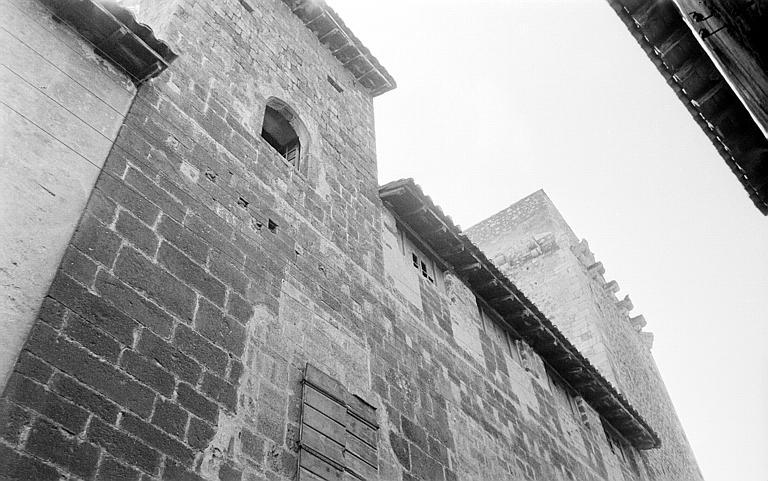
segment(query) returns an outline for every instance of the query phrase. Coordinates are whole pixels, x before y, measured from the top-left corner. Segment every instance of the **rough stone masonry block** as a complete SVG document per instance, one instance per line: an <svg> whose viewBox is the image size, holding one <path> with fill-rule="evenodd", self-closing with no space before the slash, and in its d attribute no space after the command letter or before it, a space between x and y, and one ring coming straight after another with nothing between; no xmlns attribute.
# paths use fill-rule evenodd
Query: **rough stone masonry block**
<svg viewBox="0 0 768 481"><path fill-rule="evenodd" d="M32 414L19 406L6 399L0 399L0 438L13 445L18 443L22 434L32 421Z"/></svg>
<svg viewBox="0 0 768 481"><path fill-rule="evenodd" d="M107 272L101 271L97 276L95 284L96 291L106 300L133 319L151 330L160 337L166 338L170 335L174 321L173 316L139 293Z"/></svg>
<svg viewBox="0 0 768 481"><path fill-rule="evenodd" d="M223 379L209 373L205 373L201 386L201 391L207 395L212 399L220 403L231 412L235 411L237 399L237 388Z"/></svg>
<svg viewBox="0 0 768 481"><path fill-rule="evenodd" d="M150 474L154 474L157 470L160 464L160 453L151 448L145 444L105 423L95 417L90 424L87 433L87 438L94 443L99 445L113 456L123 461L127 464L134 466Z"/></svg>
<svg viewBox="0 0 768 481"><path fill-rule="evenodd" d="M157 254L157 258L160 264L167 268L170 272L188 285L196 289L204 296L219 306L223 306L226 289L222 283L208 273L202 268L193 262L181 252L167 243L163 242L160 247Z"/></svg>
<svg viewBox="0 0 768 481"><path fill-rule="evenodd" d="M62 271L66 273L79 282L85 285L91 285L98 267L96 263L79 250L73 246L69 246L66 251L60 267Z"/></svg>
<svg viewBox="0 0 768 481"><path fill-rule="evenodd" d="M83 478L89 478L95 473L100 451L96 446L63 433L53 425L40 418L33 426L26 444L26 450L40 458L59 466L72 473Z"/></svg>
<svg viewBox="0 0 768 481"><path fill-rule="evenodd" d="M9 400L31 409L58 423L71 434L77 435L84 428L89 416L88 412L72 403L49 391L44 386L24 377L14 373L6 386L3 396Z"/></svg>
<svg viewBox="0 0 768 481"><path fill-rule="evenodd" d="M159 224L158 223L157 231L164 239L172 244L190 258L199 264L205 265L209 250L209 244L194 234L176 221L166 215L163 215Z"/></svg>
<svg viewBox="0 0 768 481"><path fill-rule="evenodd" d="M219 411L217 405L198 393L195 388L185 383L179 383L177 390L177 399L181 406L203 419L212 423L216 423L218 418Z"/></svg>
<svg viewBox="0 0 768 481"><path fill-rule="evenodd" d="M77 342L82 346L103 359L115 363L121 350L121 345L114 338L95 328L77 315L71 315L68 320L66 326L63 331L64 335Z"/></svg>
<svg viewBox="0 0 768 481"><path fill-rule="evenodd" d="M175 381L174 376L143 356L132 350L126 350L123 354L120 363L121 368L143 383L165 396L171 396L175 387Z"/></svg>
<svg viewBox="0 0 768 481"><path fill-rule="evenodd" d="M194 455L193 451L184 444L139 418L126 413L121 419L120 424L120 428L142 440L147 444L160 452L177 460L186 465L190 464Z"/></svg>
<svg viewBox="0 0 768 481"><path fill-rule="evenodd" d="M119 213L118 218L115 224L115 230L134 246L149 256L154 256L159 243L157 235L147 226L140 221L127 211L124 210Z"/></svg>
<svg viewBox="0 0 768 481"><path fill-rule="evenodd" d="M204 367L220 375L224 375L229 359L227 353L196 332L191 328L180 323L176 328L173 339L173 345L183 352L196 360ZM239 373L235 379L239 377Z"/></svg>
<svg viewBox="0 0 768 481"><path fill-rule="evenodd" d="M96 481L138 481L140 474L139 472L123 465L111 458L105 457L101 462L96 477Z"/></svg>
<svg viewBox="0 0 768 481"><path fill-rule="evenodd" d="M49 481L57 481L61 478L59 472L54 468L44 463L37 459L22 455L16 452L4 445L0 444L0 472L3 472L9 479Z"/></svg>
<svg viewBox="0 0 768 481"><path fill-rule="evenodd" d="M34 328L27 343L26 348L47 362L76 378L93 389L102 393L108 398L140 415L145 416L149 414L156 394L126 375L108 363L100 360L66 339L59 337L44 324L37 324Z"/></svg>
<svg viewBox="0 0 768 481"><path fill-rule="evenodd" d="M227 315L218 308L201 297L195 319L195 327L197 331L217 345L226 350L239 357L243 352L246 340L245 329L240 323L233 318Z"/></svg>
<svg viewBox="0 0 768 481"><path fill-rule="evenodd" d="M154 425L159 427L166 432L175 436L178 438L183 439L189 417L188 413L177 404L172 401L157 398L154 411L151 421Z"/></svg>
<svg viewBox="0 0 768 481"><path fill-rule="evenodd" d="M121 343L125 345L132 345L135 331L138 327L138 323L124 314L101 298L91 293L88 289L76 282L71 278L60 272L54 280L48 294L56 300L90 323L108 333Z"/></svg>
<svg viewBox="0 0 768 481"><path fill-rule="evenodd" d="M112 423L116 420L120 408L115 404L106 399L105 397L82 385L70 377L58 372L53 378L52 383L52 387L57 393L84 408L107 422Z"/></svg>
<svg viewBox="0 0 768 481"><path fill-rule="evenodd" d="M168 342L145 329L142 334L137 347L138 351L157 362L162 367L173 373L181 379L195 385L201 374L202 370L198 363L178 350Z"/></svg>
<svg viewBox="0 0 768 481"><path fill-rule="evenodd" d="M102 175L97 184L97 189L106 197L118 205L129 211L136 217L147 225L153 225L161 210L153 204L135 190L121 182L119 179L115 179L108 175Z"/></svg>
<svg viewBox="0 0 768 481"><path fill-rule="evenodd" d="M196 302L196 295L192 290L167 272L131 248L124 247L118 257L115 267L115 274L119 279L136 288L139 292L143 292L155 302L179 316L184 322L190 322L193 316Z"/></svg>
<svg viewBox="0 0 768 481"><path fill-rule="evenodd" d="M200 450L204 449L208 445L215 434L215 429L209 424L193 416L190 420L187 435L187 442L192 448Z"/></svg>

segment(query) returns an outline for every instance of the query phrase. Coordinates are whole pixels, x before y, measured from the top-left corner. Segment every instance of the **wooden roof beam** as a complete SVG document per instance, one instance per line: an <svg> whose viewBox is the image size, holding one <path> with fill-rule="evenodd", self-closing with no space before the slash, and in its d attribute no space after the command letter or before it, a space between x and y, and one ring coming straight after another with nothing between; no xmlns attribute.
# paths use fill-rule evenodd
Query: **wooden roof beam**
<svg viewBox="0 0 768 481"><path fill-rule="evenodd" d="M435 249L436 252L442 257L447 259L462 254L466 251L464 245L460 245L456 246L448 247L441 249Z"/></svg>
<svg viewBox="0 0 768 481"><path fill-rule="evenodd" d="M498 287L503 285L501 281L500 280L496 278L492 278L491 280L481 285L475 287L478 291L482 291L486 289L491 288Z"/></svg>
<svg viewBox="0 0 768 481"><path fill-rule="evenodd" d="M458 266L454 268L455 272L464 274L484 269L482 263L478 262L473 262L462 266Z"/></svg>

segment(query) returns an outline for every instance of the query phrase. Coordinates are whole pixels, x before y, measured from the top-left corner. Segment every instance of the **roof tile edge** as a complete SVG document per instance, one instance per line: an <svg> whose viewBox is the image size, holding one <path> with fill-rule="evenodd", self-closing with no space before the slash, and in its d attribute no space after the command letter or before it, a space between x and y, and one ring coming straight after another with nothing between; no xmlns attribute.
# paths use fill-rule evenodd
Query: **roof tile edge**
<svg viewBox="0 0 768 481"><path fill-rule="evenodd" d="M631 443L639 449L649 449L661 447L661 441L658 435L622 394L593 366L559 330L485 255L482 251L469 240L452 221L421 189L411 178L394 181L379 187L380 198L398 215L398 199L405 195L422 204L423 209L415 210L410 206L409 212L429 213L446 228L440 231L441 235L453 237L452 241L460 244L461 249L451 246L452 251L458 251L468 259L472 259L497 285L509 292L508 298L493 298L483 294L482 289L476 289L471 277L464 278L475 294L493 307L509 307L517 312L512 315L499 314L551 365L591 406ZM421 229L413 222L408 225L418 234ZM514 316L520 317L515 326L509 319ZM440 256L440 250L434 243L431 247ZM447 264L457 266L448 258L442 260ZM423 242L432 244L428 237ZM401 221L408 223L408 219L400 218Z"/></svg>
<svg viewBox="0 0 768 481"><path fill-rule="evenodd" d="M284 4L303 22L306 27L315 33L319 41L328 48L331 52L353 76L360 84L370 91L371 95L375 97L396 88L396 81L345 24L338 14L322 0L283 0Z"/></svg>
<svg viewBox="0 0 768 481"><path fill-rule="evenodd" d="M765 177L756 179L761 185L755 185L755 179L751 178L742 166L742 163L751 161L744 155L740 155L732 148L734 143L738 144L739 140L730 138L735 136L720 136L717 131L719 120L711 118L695 106L695 99L691 98L676 77L675 72L670 71L658 49L645 33L642 25L635 21L632 13L633 9L640 11L663 5L674 5L672 0L657 1L649 0L607 0L608 4L615 12L668 84L674 91L689 113L712 143L727 165L742 185L749 197L761 213L768 216L768 196ZM701 46L697 46L697 52L712 70L719 76L722 83L726 85L726 81L709 56ZM675 18L684 34L693 39L693 34L680 16L676 4L675 9L679 18ZM738 99L738 105L734 104L732 109L742 111L753 122L745 106ZM768 144L760 131L761 144ZM737 98L731 87L727 86L732 95ZM757 124L750 127L759 131Z"/></svg>
<svg viewBox="0 0 768 481"><path fill-rule="evenodd" d="M114 2L97 0L39 0L50 11L54 17L68 24L94 46L94 50L108 61L124 71L135 84L139 85L163 72L178 56L167 43L157 38L149 26L137 22L132 12Z"/></svg>

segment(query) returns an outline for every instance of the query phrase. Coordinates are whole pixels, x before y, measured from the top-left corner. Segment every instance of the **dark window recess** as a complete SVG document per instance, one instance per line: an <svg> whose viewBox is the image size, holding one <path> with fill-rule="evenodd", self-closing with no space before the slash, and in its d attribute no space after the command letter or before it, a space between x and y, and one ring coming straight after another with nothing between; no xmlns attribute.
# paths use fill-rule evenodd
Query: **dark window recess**
<svg viewBox="0 0 768 481"><path fill-rule="evenodd" d="M433 270L430 262L429 266L424 260L420 259L417 254L412 252L412 262L414 267L421 272L422 276L430 282L434 284L434 278L432 274Z"/></svg>
<svg viewBox="0 0 768 481"><path fill-rule="evenodd" d="M343 88L329 75L328 77L327 75L327 80L331 85L338 93L342 93L343 92Z"/></svg>
<svg viewBox="0 0 768 481"><path fill-rule="evenodd" d="M265 113L261 135L285 160L296 168L299 168L300 154L300 143L299 138L289 119L281 112L267 105L265 109Z"/></svg>
<svg viewBox="0 0 768 481"><path fill-rule="evenodd" d="M520 354L520 349L518 343L519 341L511 338L508 332L507 334L508 344L510 355L517 364L522 366L522 360Z"/></svg>
<svg viewBox="0 0 768 481"><path fill-rule="evenodd" d="M254 11L254 7L253 6L249 0L239 0L239 3L244 7L247 12L251 13Z"/></svg>
<svg viewBox="0 0 768 481"><path fill-rule="evenodd" d="M576 404L579 415L582 422L587 428L590 428L590 424L589 419L587 412L587 408L584 399L580 397L576 397Z"/></svg>

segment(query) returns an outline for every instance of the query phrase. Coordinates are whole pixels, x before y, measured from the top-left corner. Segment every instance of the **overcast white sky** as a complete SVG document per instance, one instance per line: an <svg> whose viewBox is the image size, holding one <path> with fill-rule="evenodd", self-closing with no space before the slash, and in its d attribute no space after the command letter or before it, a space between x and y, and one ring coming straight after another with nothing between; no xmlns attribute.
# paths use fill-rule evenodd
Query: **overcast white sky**
<svg viewBox="0 0 768 481"><path fill-rule="evenodd" d="M605 0L471 2L395 0L328 0L348 25L397 80L399 88L376 99L377 144L380 183L411 176L460 226L468 227L542 187L580 237L587 238L598 259L605 263L607 279L615 279L636 305L633 314L644 314L656 339L653 352L707 481L766 481L768 477L768 318L768 220L753 206L742 187Z"/></svg>

